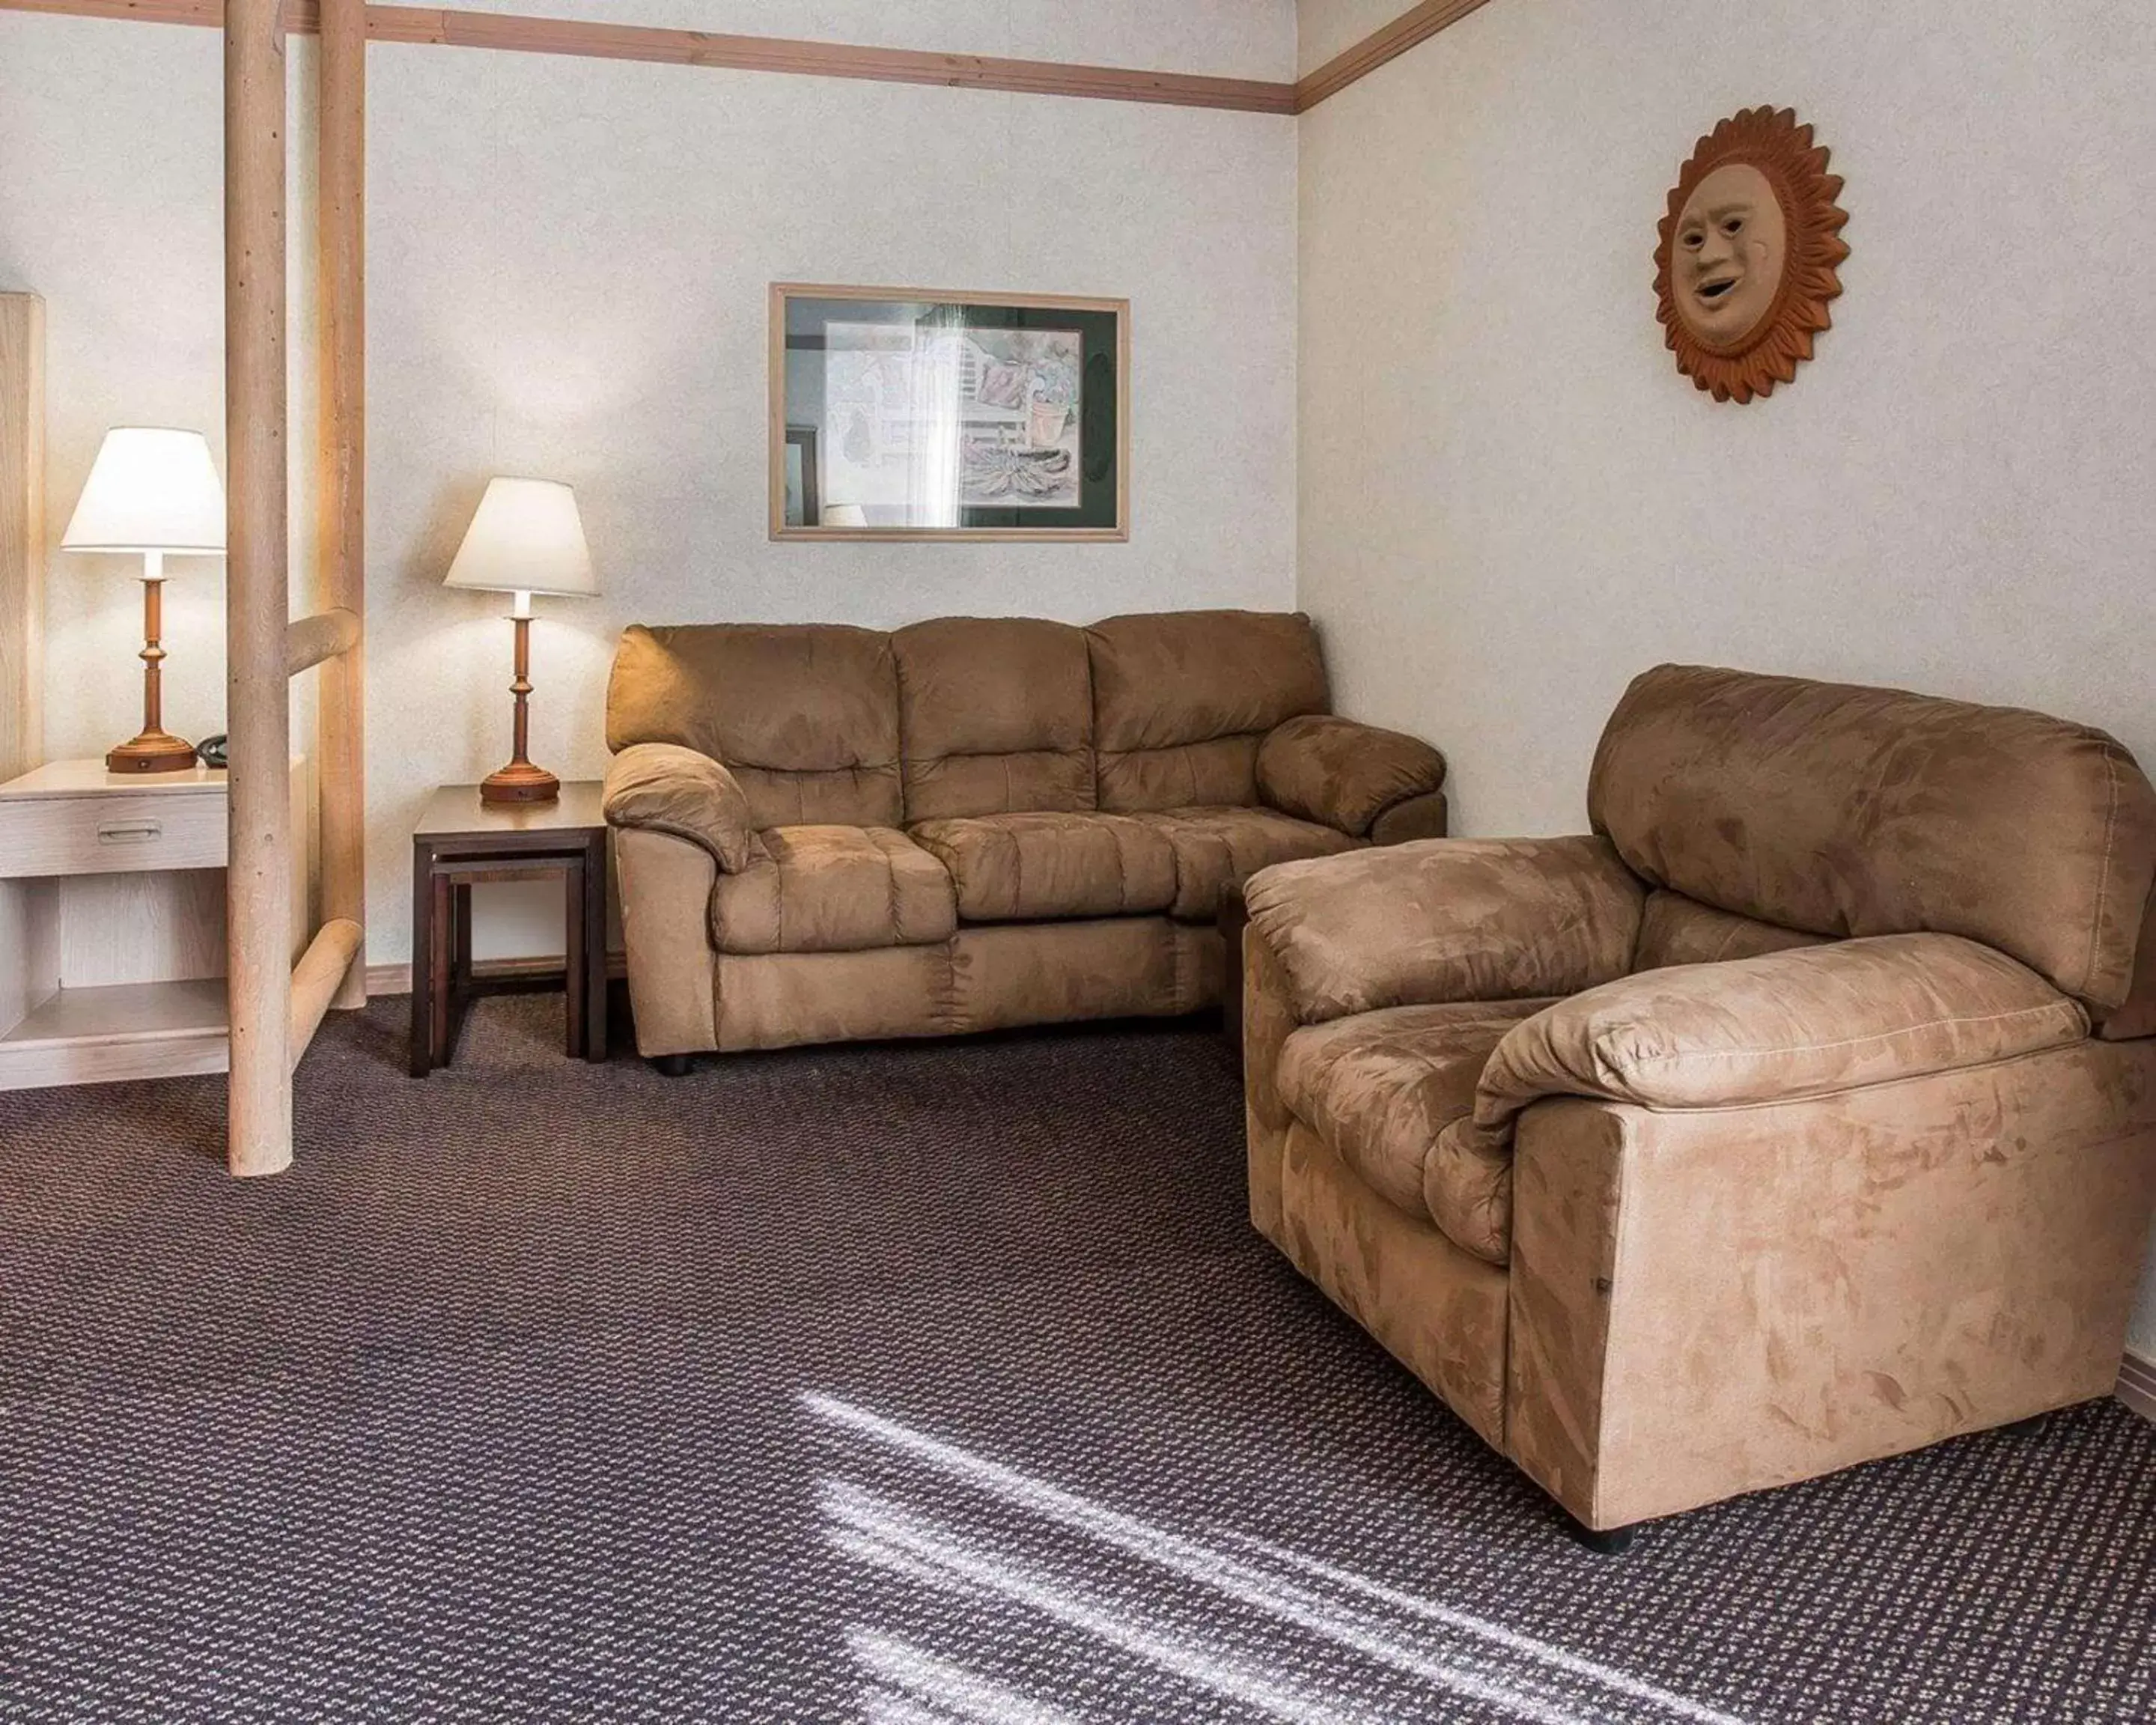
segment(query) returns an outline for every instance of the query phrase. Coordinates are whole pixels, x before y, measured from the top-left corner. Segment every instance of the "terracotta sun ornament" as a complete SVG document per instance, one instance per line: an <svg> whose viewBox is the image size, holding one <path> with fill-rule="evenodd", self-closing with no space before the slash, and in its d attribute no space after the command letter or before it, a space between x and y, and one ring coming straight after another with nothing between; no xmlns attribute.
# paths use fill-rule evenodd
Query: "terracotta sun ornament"
<svg viewBox="0 0 2156 1725"><path fill-rule="evenodd" d="M1830 151L1814 144L1812 127L1798 124L1794 111L1762 106L1724 120L1697 142L1668 199L1656 255L1658 314L1680 370L1717 400L1746 403L1794 379L1798 364L1812 357L1815 335L1831 326L1829 303L1842 291L1835 268L1850 253L1840 234L1849 218L1836 203L1844 181L1826 171Z"/></svg>

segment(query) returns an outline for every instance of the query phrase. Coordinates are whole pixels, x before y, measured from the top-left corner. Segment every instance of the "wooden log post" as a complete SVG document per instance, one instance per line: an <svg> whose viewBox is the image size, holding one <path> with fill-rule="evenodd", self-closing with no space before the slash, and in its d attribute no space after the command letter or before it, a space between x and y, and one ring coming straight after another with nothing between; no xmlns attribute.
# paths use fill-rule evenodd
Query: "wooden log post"
<svg viewBox="0 0 2156 1725"><path fill-rule="evenodd" d="M227 614L228 770L228 952L230 1047L227 1159L232 1174L247 1176L279 1173L291 1163L292 1110L288 1052L292 954L289 754L285 234L285 54L279 0L227 0L224 28L228 570Z"/></svg>
<svg viewBox="0 0 2156 1725"><path fill-rule="evenodd" d="M288 676L296 676L308 670L352 651L361 639L360 619L350 610L336 608L290 622L286 631L286 662Z"/></svg>
<svg viewBox="0 0 2156 1725"><path fill-rule="evenodd" d="M366 0L321 0L318 261L321 302L321 400L318 538L321 608L365 616L365 216ZM317 694L321 814L321 913L324 920L365 924L364 638L321 670ZM331 1005L352 1010L366 1004L364 944L341 978Z"/></svg>
<svg viewBox="0 0 2156 1725"><path fill-rule="evenodd" d="M331 1004L338 983L351 970L363 937L359 924L339 918L324 923L293 970L289 1023L289 1058L295 1069Z"/></svg>
<svg viewBox="0 0 2156 1725"><path fill-rule="evenodd" d="M44 318L43 300L28 293L0 293L0 780L13 778L43 762L43 612L45 556L44 491Z"/></svg>

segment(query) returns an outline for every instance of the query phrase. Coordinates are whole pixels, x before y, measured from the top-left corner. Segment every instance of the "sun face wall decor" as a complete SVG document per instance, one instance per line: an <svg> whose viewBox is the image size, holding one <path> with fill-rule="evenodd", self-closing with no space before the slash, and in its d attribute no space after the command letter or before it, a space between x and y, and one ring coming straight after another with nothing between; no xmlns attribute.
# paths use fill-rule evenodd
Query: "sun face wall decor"
<svg viewBox="0 0 2156 1725"><path fill-rule="evenodd" d="M1829 303L1842 291L1835 269L1850 254L1840 234L1849 217L1835 203L1845 182L1826 171L1830 151L1814 144L1812 127L1798 124L1794 110L1762 107L1739 112L1698 140L1668 199L1656 255L1659 319L1680 370L1717 401L1746 403L1794 379L1798 364L1813 357L1815 335L1831 326Z"/></svg>

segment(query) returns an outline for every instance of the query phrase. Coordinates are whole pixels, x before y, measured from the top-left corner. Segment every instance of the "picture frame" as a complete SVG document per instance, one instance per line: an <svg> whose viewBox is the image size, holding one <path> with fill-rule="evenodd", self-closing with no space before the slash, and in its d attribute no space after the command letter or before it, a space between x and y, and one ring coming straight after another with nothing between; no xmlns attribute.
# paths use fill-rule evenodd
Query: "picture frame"
<svg viewBox="0 0 2156 1725"><path fill-rule="evenodd" d="M769 296L769 535L773 541L1121 542L1129 539L1129 301L1124 299L775 282Z"/></svg>

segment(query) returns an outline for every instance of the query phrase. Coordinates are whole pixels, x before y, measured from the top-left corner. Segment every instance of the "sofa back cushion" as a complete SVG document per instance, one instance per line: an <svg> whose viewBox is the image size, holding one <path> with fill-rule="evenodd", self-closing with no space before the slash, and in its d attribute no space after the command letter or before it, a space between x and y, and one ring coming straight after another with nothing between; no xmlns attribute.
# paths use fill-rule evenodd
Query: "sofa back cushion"
<svg viewBox="0 0 2156 1725"><path fill-rule="evenodd" d="M814 823L895 827L901 824L897 678L889 636L844 624L709 624L628 628L617 649L608 691L608 742L613 751L648 742L678 743L723 761L742 785L758 828Z"/></svg>
<svg viewBox="0 0 2156 1725"><path fill-rule="evenodd" d="M1255 764L1259 743L1274 726L1293 716L1330 711L1327 679L1311 621L1302 614L1206 611L1124 615L1096 624L1086 633L1091 666L1100 807L1111 810L1154 810L1198 805L1253 805L1258 802Z"/></svg>
<svg viewBox="0 0 2156 1725"><path fill-rule="evenodd" d="M2100 1014L2127 998L2143 911L2156 875L2156 793L2125 748L2103 732L2024 711L1986 707L1907 693L1697 667L1663 665L1635 679L1612 715L1597 751L1589 783L1589 817L1638 875L1709 906L1815 936L1873 936L1928 932L1960 935L2006 952Z"/></svg>
<svg viewBox="0 0 2156 1725"><path fill-rule="evenodd" d="M897 676L903 794L906 821L1016 813L1088 811L1096 807L1092 702L1086 637L1076 627L1042 619L951 618L900 629L891 637Z"/></svg>
<svg viewBox="0 0 2156 1725"><path fill-rule="evenodd" d="M1680 965L1727 962L1823 943L1829 938L1715 908L1665 889L1650 892L1645 900L1632 963L1634 973Z"/></svg>

